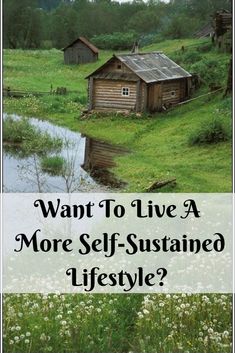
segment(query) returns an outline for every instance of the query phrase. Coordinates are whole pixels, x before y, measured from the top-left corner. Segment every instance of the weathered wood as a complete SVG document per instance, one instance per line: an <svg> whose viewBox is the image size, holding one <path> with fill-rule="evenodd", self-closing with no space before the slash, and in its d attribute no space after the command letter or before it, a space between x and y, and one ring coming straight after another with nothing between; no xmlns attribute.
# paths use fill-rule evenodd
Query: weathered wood
<svg viewBox="0 0 235 353"><path fill-rule="evenodd" d="M136 86L136 112L140 112L141 110L141 82L142 81L138 80Z"/></svg>
<svg viewBox="0 0 235 353"><path fill-rule="evenodd" d="M93 84L94 80L93 77L90 77L89 80L89 110L92 110L93 108Z"/></svg>
<svg viewBox="0 0 235 353"><path fill-rule="evenodd" d="M227 85L224 96L225 96L231 93L232 91L232 57L230 60L228 72L227 83Z"/></svg>
<svg viewBox="0 0 235 353"><path fill-rule="evenodd" d="M148 192L153 191L153 190L161 188L167 185L171 184L175 185L176 183L176 178L172 179L165 180L159 181L157 181L151 184L146 190Z"/></svg>
<svg viewBox="0 0 235 353"><path fill-rule="evenodd" d="M137 93L136 90L136 82L109 80L107 81L103 79L94 79L94 88L93 107L94 109L98 108L109 109L120 109L120 110L124 109L135 110ZM129 96L122 96L122 90L124 87L129 88Z"/></svg>
<svg viewBox="0 0 235 353"><path fill-rule="evenodd" d="M98 60L98 50L90 43L82 37L79 37L78 39L65 48L63 49L64 53L64 63L67 64L81 64L85 63L94 62Z"/></svg>
<svg viewBox="0 0 235 353"><path fill-rule="evenodd" d="M165 108L175 105L187 98L191 92L191 85L190 87L191 76L186 72L182 72L178 79L173 78L177 75L172 71L172 78L170 76L171 68L165 56L161 61L161 64L154 57L151 52L136 58L134 56L139 54L132 54L125 56L114 57L110 59L98 69L88 76L88 78L94 77L93 103L89 105L89 109L112 111L126 110L138 112L148 111L153 112L160 111ZM156 69L162 64L162 73L159 72L159 80L156 74ZM122 88L129 88L129 95L123 94ZM177 67L179 72L183 68ZM164 60L166 60L166 66L164 66ZM145 55L147 59L145 64ZM158 70L161 71L161 66Z"/></svg>

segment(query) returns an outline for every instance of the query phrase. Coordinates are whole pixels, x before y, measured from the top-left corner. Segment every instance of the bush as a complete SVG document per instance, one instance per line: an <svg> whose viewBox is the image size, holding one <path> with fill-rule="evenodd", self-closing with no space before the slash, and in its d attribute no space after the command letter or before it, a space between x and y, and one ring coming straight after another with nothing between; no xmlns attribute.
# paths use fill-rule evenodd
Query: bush
<svg viewBox="0 0 235 353"><path fill-rule="evenodd" d="M54 176L59 175L61 175L64 169L65 163L65 161L63 157L57 156L51 156L49 157L43 157L41 160L41 167L42 171Z"/></svg>
<svg viewBox="0 0 235 353"><path fill-rule="evenodd" d="M94 36L91 41L99 48L101 49L105 49L110 50L110 49L117 50L122 50L131 49L133 45L134 41L136 41L138 36L135 32L122 33L116 32L112 34L106 34L102 35Z"/></svg>
<svg viewBox="0 0 235 353"><path fill-rule="evenodd" d="M198 128L200 129L196 130L190 135L189 140L189 144L191 145L195 145L210 144L217 143L229 140L231 137L229 126L226 125L225 122L221 121L222 120L218 118L214 118L209 121L203 122L203 124Z"/></svg>
<svg viewBox="0 0 235 353"><path fill-rule="evenodd" d="M213 84L216 85L221 85L226 81L227 73L226 63L225 62L221 62L217 60L204 58L204 59L196 63L192 64L190 68L192 72L196 72L203 80L207 85Z"/></svg>

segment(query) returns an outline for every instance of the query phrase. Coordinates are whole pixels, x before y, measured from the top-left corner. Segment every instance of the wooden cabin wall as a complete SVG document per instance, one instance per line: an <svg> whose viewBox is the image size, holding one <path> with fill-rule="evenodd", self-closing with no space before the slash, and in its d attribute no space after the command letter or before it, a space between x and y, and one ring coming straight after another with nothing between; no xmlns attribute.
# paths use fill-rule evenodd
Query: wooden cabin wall
<svg viewBox="0 0 235 353"><path fill-rule="evenodd" d="M162 104L167 106L174 105L182 101L188 96L187 87L187 79L183 79L179 80L175 80L170 82L163 82L162 95Z"/></svg>
<svg viewBox="0 0 235 353"><path fill-rule="evenodd" d="M98 58L98 54L96 54L82 42L78 42L73 45L73 46L66 49L65 48L64 55L64 60L65 64L79 64L91 62L95 62Z"/></svg>
<svg viewBox="0 0 235 353"><path fill-rule="evenodd" d="M140 109L138 111L144 112L147 111L147 85L143 82L141 82L141 90L140 103L141 101L140 105Z"/></svg>
<svg viewBox="0 0 235 353"><path fill-rule="evenodd" d="M162 110L162 84L160 83L155 83L157 84L152 84L148 86L148 96L147 109L151 112L158 111Z"/></svg>
<svg viewBox="0 0 235 353"><path fill-rule="evenodd" d="M148 85L148 96L147 109L151 112L158 111L162 111L163 106L168 107L172 105L175 105L180 102L186 99L189 95L190 85L191 79L184 78L186 79L175 80L169 81L164 81L159 83Z"/></svg>
<svg viewBox="0 0 235 353"><path fill-rule="evenodd" d="M106 72L123 73L134 73L120 61L119 60L114 58L111 62L106 65L101 71L100 69L100 73Z"/></svg>
<svg viewBox="0 0 235 353"><path fill-rule="evenodd" d="M102 110L136 110L136 90L137 86L136 82L122 81L115 80L93 79L93 86L92 93L90 93L90 101L92 98L92 105L91 109ZM122 96L122 87L128 87L130 91L130 96Z"/></svg>

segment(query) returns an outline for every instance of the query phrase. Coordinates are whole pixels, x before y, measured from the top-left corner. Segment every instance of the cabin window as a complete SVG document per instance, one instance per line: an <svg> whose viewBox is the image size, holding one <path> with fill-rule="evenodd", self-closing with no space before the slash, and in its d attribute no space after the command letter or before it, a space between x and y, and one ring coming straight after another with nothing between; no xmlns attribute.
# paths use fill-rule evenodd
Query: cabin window
<svg viewBox="0 0 235 353"><path fill-rule="evenodd" d="M117 64L117 69L119 69L119 71L122 67L122 65L121 64Z"/></svg>
<svg viewBox="0 0 235 353"><path fill-rule="evenodd" d="M176 96L176 92L175 91L171 91L171 97L175 97Z"/></svg>
<svg viewBox="0 0 235 353"><path fill-rule="evenodd" d="M122 90L122 96L129 96L130 94L130 92L129 87L123 87Z"/></svg>

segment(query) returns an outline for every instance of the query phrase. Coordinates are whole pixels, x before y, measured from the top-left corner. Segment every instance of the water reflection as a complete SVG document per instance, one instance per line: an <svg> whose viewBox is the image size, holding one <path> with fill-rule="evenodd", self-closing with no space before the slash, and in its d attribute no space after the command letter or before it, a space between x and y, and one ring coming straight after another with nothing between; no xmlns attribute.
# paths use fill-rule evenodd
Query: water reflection
<svg viewBox="0 0 235 353"><path fill-rule="evenodd" d="M33 118L30 119L31 124L37 127L43 132L47 132L53 137L60 137L63 141L63 146L61 151L56 154L62 157L66 160L66 168L62 176L52 176L42 171L40 167L40 158L35 154L25 157L19 154L19 149L16 145L15 150L9 149L9 146L4 146L3 151L3 188L4 192L81 192L104 191L101 186L96 183L93 179L81 166L84 160L85 142L85 138L81 136L81 134L73 132L65 128L56 126L46 121ZM14 119L20 119L20 116L13 115ZM7 115L5 114L3 119L7 119ZM55 155L51 153L49 155L51 156Z"/></svg>

